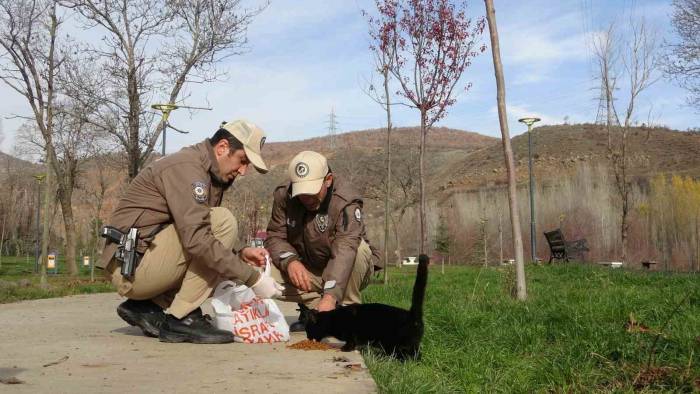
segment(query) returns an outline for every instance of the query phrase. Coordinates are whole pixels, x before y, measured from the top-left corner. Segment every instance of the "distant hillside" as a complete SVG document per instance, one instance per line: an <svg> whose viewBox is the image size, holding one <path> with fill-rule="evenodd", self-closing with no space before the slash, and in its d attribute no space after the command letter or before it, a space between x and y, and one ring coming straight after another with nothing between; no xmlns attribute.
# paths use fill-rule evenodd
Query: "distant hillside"
<svg viewBox="0 0 700 394"><path fill-rule="evenodd" d="M568 236L588 238L593 261L608 261L618 255L619 229L615 222L619 216L617 192L610 176L606 129L596 124L541 126L533 130L534 166L537 183L538 230L561 227ZM485 253L480 238L481 231L488 231L490 257L499 255L497 226L502 220L507 197L505 191L497 186L507 183L500 139L459 130L436 128L429 135L425 164L431 223L441 222L448 226L455 257L464 261L481 261L478 253ZM658 174L683 174L700 180L700 134L659 128L633 128L629 135L630 173L636 185L635 197L649 209L643 212L664 212L663 216L641 216L641 210L634 210L630 217L632 240L629 245L630 261L655 260L667 262L666 267L687 269L689 261L697 261L700 268L700 248L695 237L696 225L682 227L672 220L682 220L662 183L645 181ZM237 181L223 203L238 219L241 239L254 230L264 228L269 217L274 187L287 181L287 165L292 156L303 150L316 150L326 155L334 172L354 185L364 196L370 238L381 245L385 186L385 130L377 129L338 134L333 149L328 136L299 141L269 143L264 146L263 155L270 165L271 172L264 176L253 172ZM392 175L393 234L389 248L399 253L415 253L416 223L415 207L418 190L418 128L399 128L392 136ZM88 244L96 216L107 222L119 197L127 185L123 157L115 154L93 158L82 166L74 195L74 213L81 248ZM36 205L24 204L36 201L37 183L31 176L42 170L40 166L0 153L0 171L6 175L0 178L21 208L14 213L27 219L12 237L31 240L35 230L32 224ZM528 134L522 134L512 139L520 190L518 194L523 234L527 234L527 194L524 189L528 176L527 150ZM61 238L62 216L56 207L53 225L57 239ZM547 256L546 241L539 239L537 255ZM104 179L104 200L100 199L100 168ZM508 246L507 231L503 243ZM668 216L675 211L678 217ZM100 213L96 210L101 200Z"/></svg>
<svg viewBox="0 0 700 394"><path fill-rule="evenodd" d="M227 198L227 205L237 211L245 211L247 204L269 205L273 187L286 181L286 167L290 159L301 150L316 150L328 156L333 170L350 179L372 202L367 204L367 210L381 212L380 200L383 192L385 131L378 129L344 133L336 136L335 150L331 150L329 136L300 141L270 143L265 145L263 155L272 167L270 173L264 176L252 174L239 180ZM440 200L452 194L506 183L500 139L455 129L437 128L431 131L426 166L428 177L428 191L432 198ZM574 172L578 163L608 164L606 145L607 135L601 126L587 125L564 125L539 127L533 130L535 175L540 183L555 182ZM662 173L679 173L700 177L700 134L663 129L635 128L630 136L632 161L631 172L635 177ZM392 143L394 154L395 181L417 183L418 128L399 128L393 134ZM87 222L94 216L95 192L99 190L97 167L94 160L84 166L75 195L76 220ZM105 198L100 215L104 219L111 214L119 195L125 186L126 177L124 171L117 170L119 160L115 157L99 158L107 179ZM0 165L23 179L33 181L29 175L39 169L37 165L0 153ZM516 136L512 141L516 159L517 177L520 183L527 182L527 134Z"/></svg>
<svg viewBox="0 0 700 394"><path fill-rule="evenodd" d="M433 150L453 150L458 149L470 152L489 146L497 142L497 138L485 136L478 133L441 127L436 127L429 132L428 147ZM313 150L328 155L333 154L330 136L322 136L301 141L273 142L266 144L263 153L264 157L268 160L272 166L288 163L294 155L303 150ZM386 144L386 129L374 129L370 130L355 131L335 135L335 145L338 150L346 149L383 151ZM419 139L419 127L402 127L392 130L392 145L405 146L417 146Z"/></svg>
<svg viewBox="0 0 700 394"><path fill-rule="evenodd" d="M0 169L36 169L40 168L38 165L2 152L0 152Z"/></svg>
<svg viewBox="0 0 700 394"><path fill-rule="evenodd" d="M585 162L605 165L609 164L607 148L607 133L604 127L591 124L544 126L533 129L533 164L537 175L544 181L573 170L577 163ZM633 128L629 136L630 175L635 176L645 176L660 173L676 173L700 177L700 134L676 131L663 128ZM506 178L502 148L499 142L463 156L451 163L446 163L438 173L434 185L437 189L445 191L464 189L475 189L488 184L501 184L506 182ZM526 133L513 138L512 142L516 163L517 177L519 181L526 181L528 174L528 137Z"/></svg>

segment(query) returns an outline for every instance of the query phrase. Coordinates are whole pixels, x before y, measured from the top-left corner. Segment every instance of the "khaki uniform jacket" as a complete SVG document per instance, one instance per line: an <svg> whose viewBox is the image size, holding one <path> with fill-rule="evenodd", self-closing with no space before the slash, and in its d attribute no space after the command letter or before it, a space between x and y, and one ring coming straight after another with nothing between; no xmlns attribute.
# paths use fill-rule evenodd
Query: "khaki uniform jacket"
<svg viewBox="0 0 700 394"><path fill-rule="evenodd" d="M362 213L363 201L356 191L336 177L326 198L317 212L308 212L297 198L291 198L291 184L279 186L275 191L271 218L268 225L265 246L278 269L285 272L289 262L299 260L313 272L320 272L324 285L324 292L332 294L337 300L342 300L347 284L352 272L358 247L362 239L367 241L364 220ZM374 266L379 266L379 251L370 245L372 252Z"/></svg>
<svg viewBox="0 0 700 394"><path fill-rule="evenodd" d="M143 169L129 185L124 195L120 200L110 220L109 224L123 232L134 226L139 230L138 252L145 253L156 233L169 224L174 224L179 237L186 257L190 263L203 264L227 278L239 280L250 286L258 280L260 274L240 259L234 251L226 248L212 234L210 219L210 207L220 206L225 192L232 184L222 182L218 176L218 164L208 139L200 143L184 148L178 152L160 159ZM107 240L98 267L104 269L112 259L118 245Z"/></svg>

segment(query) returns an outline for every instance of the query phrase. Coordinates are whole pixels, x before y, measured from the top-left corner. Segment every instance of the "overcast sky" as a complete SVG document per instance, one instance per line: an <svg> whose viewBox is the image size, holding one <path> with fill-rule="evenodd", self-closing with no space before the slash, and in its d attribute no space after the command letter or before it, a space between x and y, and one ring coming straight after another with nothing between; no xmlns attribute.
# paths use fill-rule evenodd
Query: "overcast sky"
<svg viewBox="0 0 700 394"><path fill-rule="evenodd" d="M187 135L168 135L168 153L199 141L211 134L222 120L244 118L260 125L268 133L268 141L297 140L327 134L329 114L334 107L340 132L362 129L383 127L384 112L362 92L372 74L372 67L366 23L361 14L362 9L372 10L373 0L271 0L271 4L251 25L249 33L250 51L229 59L220 67L228 71L227 81L191 87L191 95L185 104L195 106L211 106L214 110L191 113L180 110L171 115L171 123L179 128L193 131ZM526 129L516 119L526 115L540 116L548 124L563 123L565 116L572 122L595 121L599 88L592 77L592 66L586 38L614 19L624 24L632 11L647 18L665 39L672 38L670 27L671 1L655 0L537 0L533 1L495 0L507 89L507 101L511 135L518 135ZM495 102L495 83L489 47L464 74L462 83L471 82L474 86L460 97L440 125L496 136L500 135ZM685 92L662 78L639 99L638 121L647 122L650 111L653 122L681 130L700 126L700 115L684 105ZM20 122L6 117L16 114L28 115L29 109L23 99L4 85L0 85L0 114L4 117L2 151L11 152L14 145L14 135ZM410 126L419 124L418 114L413 110L397 108L394 118L396 126ZM470 15L477 17L484 15L483 1L470 1ZM482 40L489 45L487 31ZM624 106L623 97L617 105Z"/></svg>

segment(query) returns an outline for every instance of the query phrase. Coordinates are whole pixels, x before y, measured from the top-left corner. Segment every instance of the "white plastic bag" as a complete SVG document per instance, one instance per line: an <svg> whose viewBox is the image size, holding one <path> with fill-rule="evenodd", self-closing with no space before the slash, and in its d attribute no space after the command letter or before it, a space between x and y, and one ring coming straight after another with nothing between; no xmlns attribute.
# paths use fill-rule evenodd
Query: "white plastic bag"
<svg viewBox="0 0 700 394"><path fill-rule="evenodd" d="M213 299L211 303L215 313L215 324L217 328L233 332L236 342L251 343L261 343L284 342L289 341L289 327L280 309L272 299L262 299L256 296L252 289L244 285L237 285L231 281L224 281L219 284L214 291ZM270 276L270 264L268 259L263 275Z"/></svg>

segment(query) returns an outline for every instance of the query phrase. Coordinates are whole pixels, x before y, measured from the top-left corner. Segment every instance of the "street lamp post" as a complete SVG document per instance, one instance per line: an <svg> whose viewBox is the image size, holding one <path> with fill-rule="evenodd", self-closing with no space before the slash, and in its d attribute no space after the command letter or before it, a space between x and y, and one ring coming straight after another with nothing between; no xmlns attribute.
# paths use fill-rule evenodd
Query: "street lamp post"
<svg viewBox="0 0 700 394"><path fill-rule="evenodd" d="M168 123L169 116L171 111L181 108L203 110L212 110L211 108L186 106L171 104L154 104L150 107L156 110L161 111L162 115L162 156L165 156L166 138L166 131L168 127L182 134L186 134L189 132L180 130L174 127Z"/></svg>
<svg viewBox="0 0 700 394"><path fill-rule="evenodd" d="M518 121L527 125L528 129L528 158L529 180L530 217L531 249L531 261L536 263L536 240L534 196L534 180L532 164L532 139L531 128L533 124L541 120L540 118L532 117L528 118L520 118Z"/></svg>

